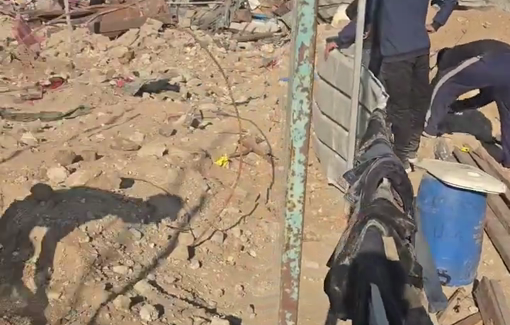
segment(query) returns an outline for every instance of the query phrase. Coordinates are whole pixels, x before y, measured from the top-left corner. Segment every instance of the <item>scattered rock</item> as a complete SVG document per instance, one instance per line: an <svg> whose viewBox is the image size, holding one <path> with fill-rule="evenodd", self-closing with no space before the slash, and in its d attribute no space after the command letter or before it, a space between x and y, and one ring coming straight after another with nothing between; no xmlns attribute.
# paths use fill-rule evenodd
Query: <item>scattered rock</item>
<svg viewBox="0 0 510 325"><path fill-rule="evenodd" d="M155 306L148 304L146 304L141 307L140 312L140 318L145 321L149 322L157 320L159 317L159 312Z"/></svg>
<svg viewBox="0 0 510 325"><path fill-rule="evenodd" d="M124 46L118 46L113 48L108 51L108 56L115 59L118 59L120 63L125 64L129 63L134 57L134 51L130 50L128 47Z"/></svg>
<svg viewBox="0 0 510 325"><path fill-rule="evenodd" d="M148 19L147 19L145 23L140 29L140 34L141 34L145 36L153 35L157 35L160 29L162 28L163 24L161 21L150 18Z"/></svg>
<svg viewBox="0 0 510 325"><path fill-rule="evenodd" d="M62 149L64 150L60 150L55 153L54 158L55 162L56 162L62 166L67 166L73 164L77 159L77 154L73 151L69 149Z"/></svg>
<svg viewBox="0 0 510 325"><path fill-rule="evenodd" d="M220 231L216 231L211 238L211 241L218 244L223 244L226 238L225 234L224 233Z"/></svg>
<svg viewBox="0 0 510 325"><path fill-rule="evenodd" d="M130 29L125 33L117 39L115 40L115 44L118 46L131 47L135 42L138 39L140 30L138 29Z"/></svg>
<svg viewBox="0 0 510 325"><path fill-rule="evenodd" d="M230 322L228 320L215 317L211 319L210 325L230 325Z"/></svg>
<svg viewBox="0 0 510 325"><path fill-rule="evenodd" d="M145 139L145 135L143 133L139 132L135 132L129 136L129 140L141 145Z"/></svg>
<svg viewBox="0 0 510 325"><path fill-rule="evenodd" d="M166 126L162 126L159 130L159 134L165 137L169 137L174 136L177 132L176 128L171 125L164 125Z"/></svg>
<svg viewBox="0 0 510 325"><path fill-rule="evenodd" d="M122 275L126 275L130 272L130 268L128 266L122 265L116 265L118 266L114 266L112 269L113 272Z"/></svg>
<svg viewBox="0 0 510 325"><path fill-rule="evenodd" d="M180 260L188 260L190 257L190 252L188 246L182 245L177 245L169 256L171 259Z"/></svg>
<svg viewBox="0 0 510 325"><path fill-rule="evenodd" d="M13 137L9 135L0 135L0 147L7 148L5 149L10 149L17 148L18 146L18 141Z"/></svg>
<svg viewBox="0 0 510 325"><path fill-rule="evenodd" d="M58 301L61 297L62 296L62 292L52 289L48 290L47 291L47 296L48 300L53 301Z"/></svg>
<svg viewBox="0 0 510 325"><path fill-rule="evenodd" d="M276 50L274 50L274 45L272 44L265 44L261 46L261 51L268 53L272 53Z"/></svg>
<svg viewBox="0 0 510 325"><path fill-rule="evenodd" d="M27 133L23 133L20 139L20 142L26 145L31 146L36 146L39 142L39 140L30 132L25 132Z"/></svg>
<svg viewBox="0 0 510 325"><path fill-rule="evenodd" d="M66 186L71 187L76 187L85 186L88 182L97 177L102 173L100 171L84 170L78 170L72 174L67 178L65 182Z"/></svg>
<svg viewBox="0 0 510 325"><path fill-rule="evenodd" d="M92 150L83 150L80 155L83 160L88 162L95 161L98 159L98 155L96 151Z"/></svg>
<svg viewBox="0 0 510 325"><path fill-rule="evenodd" d="M245 289L243 285L241 284L236 284L234 288L237 295L240 296L244 296L245 292Z"/></svg>
<svg viewBox="0 0 510 325"><path fill-rule="evenodd" d="M143 236L142 232L139 231L139 230L132 228L129 229L129 230L132 236L135 240L140 240Z"/></svg>
<svg viewBox="0 0 510 325"><path fill-rule="evenodd" d="M188 81L187 81L186 85L189 87L197 87L202 85L202 81L200 79L194 78L196 79L192 79Z"/></svg>
<svg viewBox="0 0 510 325"><path fill-rule="evenodd" d="M130 309L131 305L131 298L128 297L124 295L118 295L113 301L113 305L114 305L116 309L121 310L127 311Z"/></svg>
<svg viewBox="0 0 510 325"><path fill-rule="evenodd" d="M236 226L231 229L232 234L235 238L239 238L241 237L243 233L241 229L240 228Z"/></svg>
<svg viewBox="0 0 510 325"><path fill-rule="evenodd" d="M185 232L183 232L178 235L178 241L179 245L192 246L195 240L195 239L191 233Z"/></svg>
<svg viewBox="0 0 510 325"><path fill-rule="evenodd" d="M163 155L167 152L167 148L165 144L160 142L156 142L152 143L149 143L141 147L137 154L140 158L147 157L159 157L157 158L163 157Z"/></svg>
<svg viewBox="0 0 510 325"><path fill-rule="evenodd" d="M190 269L195 270L199 269L201 267L201 263L197 259L193 259L191 260L189 265Z"/></svg>
<svg viewBox="0 0 510 325"><path fill-rule="evenodd" d="M61 166L57 166L59 167L55 167L49 168L46 175L50 181L51 182L56 184L63 183L68 178L70 174L68 170Z"/></svg>
<svg viewBox="0 0 510 325"><path fill-rule="evenodd" d="M140 145L130 140L118 137L114 139L110 145L110 148L115 150L126 151L136 151L140 149L141 147Z"/></svg>
<svg viewBox="0 0 510 325"><path fill-rule="evenodd" d="M133 288L137 293L143 296L147 296L149 295L156 290L147 280L143 279L142 279L135 284Z"/></svg>
<svg viewBox="0 0 510 325"><path fill-rule="evenodd" d="M221 288L217 289L216 288L213 292L214 296L218 297L219 298L223 296L224 296L225 292L225 290Z"/></svg>

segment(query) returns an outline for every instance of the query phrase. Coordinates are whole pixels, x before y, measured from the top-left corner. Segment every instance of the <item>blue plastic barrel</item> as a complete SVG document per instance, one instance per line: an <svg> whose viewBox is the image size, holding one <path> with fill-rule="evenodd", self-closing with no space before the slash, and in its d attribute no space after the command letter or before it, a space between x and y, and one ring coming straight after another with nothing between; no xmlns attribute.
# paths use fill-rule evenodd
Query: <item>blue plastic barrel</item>
<svg viewBox="0 0 510 325"><path fill-rule="evenodd" d="M481 256L483 233L483 228L486 211L487 195L483 193L456 188L445 184L426 172L420 184L416 201L416 210L421 221L421 227L425 237L429 244L432 256L435 262L439 276L443 284L449 286L461 286L470 284L474 281Z"/></svg>

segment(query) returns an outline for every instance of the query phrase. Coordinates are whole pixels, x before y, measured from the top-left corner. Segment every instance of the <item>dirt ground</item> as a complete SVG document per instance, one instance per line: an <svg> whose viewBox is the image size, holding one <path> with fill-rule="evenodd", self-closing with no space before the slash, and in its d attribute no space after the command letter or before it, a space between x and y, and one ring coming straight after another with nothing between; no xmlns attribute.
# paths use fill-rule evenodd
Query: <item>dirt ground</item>
<svg viewBox="0 0 510 325"><path fill-rule="evenodd" d="M25 93L0 93L3 107L25 112L66 112L81 106L78 116L41 121L2 119L0 123L0 186L3 217L0 222L0 324L141 324L275 324L277 315L283 188L283 124L288 72L288 44L237 44L224 35L211 36L197 32L197 41L185 32L168 29L158 33L158 23L148 24L113 41L78 28L70 37L63 29L52 28L40 32L43 37L41 59L32 61L19 54L15 43L10 42L12 21L3 18L0 29L1 60L0 89L33 84L57 76L66 78L68 82L54 90L47 90L41 100L19 100ZM307 195L299 325L323 323L328 304L322 288L326 262L345 225L342 194L328 185L311 150ZM454 12L446 27L431 37L433 50L481 38L494 38L510 41L510 14L491 11ZM482 109L486 119L462 116L452 123L465 132L500 133L495 106ZM480 273L502 280L510 296L510 277L490 242L486 238ZM237 149L240 132L252 139L265 139L257 147L262 154L250 153L241 160L234 157L226 167L214 163ZM129 79L166 79L180 88L158 93L134 92ZM241 119L237 119L222 73L202 47L210 50L228 77ZM449 141L456 144L477 143L473 136L455 133ZM325 26L319 26L318 51L322 51L325 36L335 31ZM459 310L458 318L476 308L468 297ZM420 155L432 156L432 144L424 139ZM411 177L417 189L420 173L413 173ZM0 115L4 117L12 110L1 110ZM264 68L273 59L275 66ZM74 62L74 69L69 64L70 56Z"/></svg>

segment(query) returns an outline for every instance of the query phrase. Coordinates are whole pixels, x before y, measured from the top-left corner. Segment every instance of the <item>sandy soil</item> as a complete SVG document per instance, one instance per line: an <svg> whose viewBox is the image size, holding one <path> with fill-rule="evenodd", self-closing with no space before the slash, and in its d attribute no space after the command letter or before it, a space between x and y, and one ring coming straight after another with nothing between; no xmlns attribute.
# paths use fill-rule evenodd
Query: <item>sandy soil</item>
<svg viewBox="0 0 510 325"><path fill-rule="evenodd" d="M2 108L11 107L23 112L65 112L81 105L91 109L76 118L51 121L0 121L0 138L2 213L0 220L0 314L6 324L141 324L274 324L277 313L283 189L283 164L285 160L282 132L287 84L279 79L288 76L288 45L258 44L237 44L224 35L210 36L198 33L198 42L186 33L173 30L158 31L158 24L149 24L114 41L78 29L72 34L73 46L69 46L67 32L55 28L43 31L42 58L32 62L19 54L23 61L16 60L19 48L9 40L11 21L4 19L1 23L0 44L3 44L0 88L30 85L57 76L67 78L66 84L54 90L48 90L40 100L20 101L20 93L1 93ZM323 323L328 301L322 291L322 281L327 270L325 264L345 225L342 194L327 185L314 156L310 158L299 325ZM455 12L446 26L432 37L433 50L460 42L490 37L510 41L510 15L492 11ZM181 88L177 91L131 96L121 79L130 78L166 78ZM242 167L239 158L232 159L228 167L220 167L213 162L237 149L240 132L252 138L266 139L258 149L272 153L271 163L258 154L251 153L244 157ZM510 277L489 241L485 240L480 274L503 280L506 289L510 291ZM468 119L455 125L492 133L500 133L496 107L489 106L482 110L489 123L482 117L479 125ZM202 47L208 47L228 77L241 118L241 129L222 74ZM477 143L473 136L456 133L450 137L452 143ZM335 31L322 25L319 29L318 46L322 46L325 35ZM457 317L474 310L473 303L467 297ZM431 156L431 144L423 140L421 156ZM276 58L279 64L265 69L266 62ZM417 186L420 176L416 173L411 176ZM74 62L74 70L69 65L70 56Z"/></svg>

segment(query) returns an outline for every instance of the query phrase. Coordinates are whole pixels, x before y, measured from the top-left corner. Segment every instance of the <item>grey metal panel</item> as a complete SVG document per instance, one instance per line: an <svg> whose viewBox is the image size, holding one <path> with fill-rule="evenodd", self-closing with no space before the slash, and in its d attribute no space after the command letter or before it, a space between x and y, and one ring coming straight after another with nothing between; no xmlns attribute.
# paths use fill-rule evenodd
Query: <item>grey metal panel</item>
<svg viewBox="0 0 510 325"><path fill-rule="evenodd" d="M353 72L353 57L348 53L353 53L351 48L343 52L333 51L326 62L320 52L316 69L318 76L314 86L314 101L312 109L312 125L313 129L312 140L314 150L326 175L328 182L342 190L347 188L342 176L346 171L347 163L350 107ZM367 69L363 67L360 93L361 93L357 132L358 138L364 133L371 112L377 107L384 107L387 96L381 84Z"/></svg>
<svg viewBox="0 0 510 325"><path fill-rule="evenodd" d="M325 144L336 152L340 156L344 159L347 159L347 153L348 133L346 129L338 124L334 121L323 114L318 107L316 101L313 104L312 112L313 116L312 121L315 133L320 140Z"/></svg>
<svg viewBox="0 0 510 325"><path fill-rule="evenodd" d="M319 61L316 69L318 74L321 79L332 85L337 89L347 95L349 98L352 90L353 68L354 61L351 55L352 51L352 47L342 52L338 51L333 51L331 52L327 61L325 61L323 55L319 55ZM371 110L377 106L377 99L382 92L381 87L376 78L363 66L361 76L360 103Z"/></svg>
<svg viewBox="0 0 510 325"><path fill-rule="evenodd" d="M322 113L332 119L346 130L349 128L350 110L349 108L351 99L345 94L323 80L321 79L316 81L315 94L315 102ZM370 115L371 110L361 105L359 107L360 111L359 118L361 128L367 122ZM357 132L362 132L365 130L361 130Z"/></svg>
<svg viewBox="0 0 510 325"><path fill-rule="evenodd" d="M311 138L312 144L315 152L320 162L322 168L328 180L328 183L338 188L342 191L344 191L347 189L347 185L345 181L342 177L343 173L347 168L347 164L346 160L341 157L336 153L319 140L316 134L312 131Z"/></svg>

